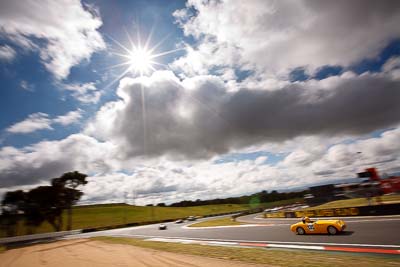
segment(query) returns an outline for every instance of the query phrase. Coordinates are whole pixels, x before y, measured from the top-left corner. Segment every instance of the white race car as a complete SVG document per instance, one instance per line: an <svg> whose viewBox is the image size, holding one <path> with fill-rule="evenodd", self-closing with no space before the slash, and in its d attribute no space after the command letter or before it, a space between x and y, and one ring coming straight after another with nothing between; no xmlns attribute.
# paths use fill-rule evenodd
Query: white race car
<svg viewBox="0 0 400 267"><path fill-rule="evenodd" d="M160 224L159 226L159 230L166 230L167 229L167 225L163 224Z"/></svg>

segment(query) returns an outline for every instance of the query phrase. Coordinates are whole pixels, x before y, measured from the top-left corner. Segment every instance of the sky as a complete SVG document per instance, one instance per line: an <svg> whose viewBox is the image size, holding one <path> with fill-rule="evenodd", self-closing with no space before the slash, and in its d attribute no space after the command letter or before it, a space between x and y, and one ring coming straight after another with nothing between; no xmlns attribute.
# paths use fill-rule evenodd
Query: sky
<svg viewBox="0 0 400 267"><path fill-rule="evenodd" d="M50 179L75 170L87 174L89 183L82 188L81 204L123 202L140 205L237 196L262 191L298 189L317 184L326 184L353 177L367 167L376 167L382 175L400 172L400 19L400 2L392 0L282 1L254 0L247 1L153 0L145 1L7 0L0 3L0 198L6 192L49 184Z"/></svg>

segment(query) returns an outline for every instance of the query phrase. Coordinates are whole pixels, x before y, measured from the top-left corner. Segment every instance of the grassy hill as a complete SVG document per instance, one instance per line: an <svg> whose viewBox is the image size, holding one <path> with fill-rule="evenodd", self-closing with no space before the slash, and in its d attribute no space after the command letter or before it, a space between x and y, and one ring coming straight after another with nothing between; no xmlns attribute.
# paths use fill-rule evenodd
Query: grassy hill
<svg viewBox="0 0 400 267"><path fill-rule="evenodd" d="M160 220L184 218L192 215L201 216L220 213L233 212L245 210L251 207L248 205L232 204L210 205L191 207L154 207L134 206L123 204L114 204L106 205L100 205L80 206L73 208L73 220L72 229L79 229L117 225L129 223L145 223L151 221L156 221ZM44 223L37 228L33 229L27 229L21 221L17 227L17 235L22 235L30 233L42 233L55 231L48 223ZM65 228L67 224L67 216L65 211L63 218ZM0 237L5 237L5 233L4 229L0 229Z"/></svg>
<svg viewBox="0 0 400 267"><path fill-rule="evenodd" d="M127 223L138 222L155 221L169 219L175 219L187 217L193 215L201 216L220 213L239 211L249 209L249 205L229 204L224 204L220 205L211 205L191 207L150 207L122 205L116 206L99 206L79 207L75 208L73 213L74 219L74 225L79 226L76 228L95 227L100 226L115 225Z"/></svg>
<svg viewBox="0 0 400 267"><path fill-rule="evenodd" d="M339 200L326 203L318 206L312 207L306 209L304 210L319 209L340 208L351 207L355 207L368 206L369 204L367 198L355 198L353 199ZM381 205L382 204L400 203L400 194L395 194L397 195L385 195L380 197ZM380 204L380 203L377 202L377 198L373 197L371 200L371 204L374 205Z"/></svg>

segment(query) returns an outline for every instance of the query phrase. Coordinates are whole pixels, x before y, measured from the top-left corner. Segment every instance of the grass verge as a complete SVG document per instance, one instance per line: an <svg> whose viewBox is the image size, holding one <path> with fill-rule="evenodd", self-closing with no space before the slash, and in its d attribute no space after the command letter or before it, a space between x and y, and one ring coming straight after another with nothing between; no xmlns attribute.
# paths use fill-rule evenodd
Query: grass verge
<svg viewBox="0 0 400 267"><path fill-rule="evenodd" d="M367 198L356 198L352 199L340 200L330 202L317 206L310 208L306 208L309 209L319 209L336 208L357 207L364 206L368 206L368 202ZM400 195L387 195L379 197L383 203L383 204L388 203L400 203ZM372 202L372 206L378 204L376 198L373 198Z"/></svg>
<svg viewBox="0 0 400 267"><path fill-rule="evenodd" d="M241 225L244 223L237 222L232 220L231 217L225 217L227 218L214 219L196 223L189 225L189 227L206 227L223 226L237 225Z"/></svg>
<svg viewBox="0 0 400 267"><path fill-rule="evenodd" d="M147 241L137 239L108 237L96 237L91 239L109 243L118 244L123 244L158 250L170 252L215 258L227 260L239 261L249 263L266 264L274 266L281 266L304 267L314 266L325 267L356 267L360 266L367 267L376 267L374 266L387 267L400 266L400 259L397 257L376 256L364 254L355 255L355 254L332 253L324 252L317 252L286 250L279 250L256 248L246 248L224 247L208 246L193 244L182 244Z"/></svg>
<svg viewBox="0 0 400 267"><path fill-rule="evenodd" d="M6 249L5 247L0 245L0 253L4 252Z"/></svg>

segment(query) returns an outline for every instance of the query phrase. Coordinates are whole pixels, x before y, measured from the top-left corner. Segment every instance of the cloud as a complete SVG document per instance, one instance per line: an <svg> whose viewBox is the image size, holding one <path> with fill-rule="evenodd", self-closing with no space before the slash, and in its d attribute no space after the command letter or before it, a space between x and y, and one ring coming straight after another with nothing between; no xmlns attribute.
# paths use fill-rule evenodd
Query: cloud
<svg viewBox="0 0 400 267"><path fill-rule="evenodd" d="M9 62L13 61L16 56L16 51L11 47L7 45L3 45L5 46L0 46L0 61Z"/></svg>
<svg viewBox="0 0 400 267"><path fill-rule="evenodd" d="M53 123L57 123L62 125L64 126L72 124L78 122L79 120L82 116L82 110L79 109L75 111L71 111L64 115L60 116L56 117L58 118L53 119Z"/></svg>
<svg viewBox="0 0 400 267"><path fill-rule="evenodd" d="M36 144L19 149L12 147L4 147L0 149L0 188L21 185L34 185L58 176L65 172L76 170L86 173L93 172L101 173L108 170L109 167L103 162L111 154L112 148L110 144L101 143L90 137L80 134L76 134L59 141L43 141Z"/></svg>
<svg viewBox="0 0 400 267"><path fill-rule="evenodd" d="M53 1L49 0L43 1L26 0L24 1L2 1L0 5L0 33L11 41L21 46L26 49L39 49L41 58L46 68L58 79L65 79L69 74L71 67L79 64L82 60L89 59L93 53L105 48L105 44L100 34L97 30L102 25L102 21L92 6L87 5L83 5L77 0L71 0Z"/></svg>
<svg viewBox="0 0 400 267"><path fill-rule="evenodd" d="M251 89L241 89L237 91L230 91L222 80L214 76L204 76L180 81L170 72L155 72L152 77L135 79L127 78L121 80L117 93L121 99L104 105L85 129L85 133L104 140L110 140L121 147L121 152L128 158L146 155L151 156L168 155L179 158L180 156L192 158L209 157L236 149L267 142L278 143L301 136L311 136L315 135L326 136L362 135L397 124L400 120L400 107L398 103L400 99L400 82L392 80L383 74L366 74L359 76L345 74L339 77L334 77L319 81L313 80L303 83L289 84L278 90ZM142 101L142 87L143 91L144 107Z"/></svg>
<svg viewBox="0 0 400 267"><path fill-rule="evenodd" d="M207 74L210 68L217 66L221 67L228 66L278 74L286 74L295 68L302 67L311 72L325 65L332 65L349 66L364 59L376 57L385 46L395 39L400 37L400 29L398 25L400 18L400 5L398 1L386 0L377 2L372 0L362 1L348 1L344 0L331 2L311 1L271 1L259 0L249 2L237 1L209 1L193 0L188 2L185 9L176 11L174 15L187 36L192 36L199 42L195 47L187 49L187 56L178 59L173 66L188 74Z"/></svg>
<svg viewBox="0 0 400 267"><path fill-rule="evenodd" d="M261 158L215 164L213 160L185 161L173 162L162 159L152 162L140 167L136 166L133 174L113 173L91 177L88 186L84 188L85 195L83 201L87 203L112 201L117 202L129 201L136 204L146 204L164 202L170 203L187 199L191 200L235 196L257 192L264 190L303 188L320 183L331 183L346 178L355 178L357 173L368 167L377 167L380 173L391 173L399 171L400 157L398 140L400 132L400 127L384 132L381 136L368 138L356 141L350 144L344 143L334 144L337 140L328 137L323 140L319 138L300 137L297 144L297 148L281 162L273 166L261 163ZM285 148L281 144L281 150Z"/></svg>
<svg viewBox="0 0 400 267"><path fill-rule="evenodd" d="M16 134L22 134L31 133L40 130L53 130L52 124L60 124L66 126L77 122L82 116L82 110L78 109L78 110L70 112L64 115L59 116L53 119L49 118L48 114L40 112L31 114L24 120L20 122L14 124L7 128L5 132Z"/></svg>
<svg viewBox="0 0 400 267"><path fill-rule="evenodd" d="M400 57L398 56L394 56L387 60L385 64L382 66L382 70L388 74L393 80L400 80Z"/></svg>
<svg viewBox="0 0 400 267"><path fill-rule="evenodd" d="M89 174L89 182L83 189L82 203L117 202L128 201L139 205L163 202L171 203L186 199L200 199L235 196L257 192L261 190L286 189L305 187L318 183L327 183L344 178L355 177L355 173L372 166L377 167L380 172L392 173L400 170L400 150L399 146L400 126L384 132L379 136L367 138L350 143L344 142L336 143L338 139L327 137L299 137L294 141L295 147L290 145L293 154L289 154L284 160L273 166L263 163L264 157L260 157L253 160L243 160L215 164L215 159L171 161L162 156L152 159L125 159L121 153L121 148L109 141L103 142L82 134L75 134L58 141L44 141L22 148L4 147L0 149L0 187L18 189L45 183L67 171L76 170ZM288 148L286 144L280 143L276 151L286 151Z"/></svg>
<svg viewBox="0 0 400 267"><path fill-rule="evenodd" d="M384 72L389 72L393 70L398 69L400 68L400 57L396 56L389 58L385 63L382 68Z"/></svg>
<svg viewBox="0 0 400 267"><path fill-rule="evenodd" d="M87 104L92 103L94 104L98 102L101 96L101 92L96 89L95 83L91 82L92 83L84 83L66 84L62 85L63 88L71 92L72 92L72 96L79 101Z"/></svg>
<svg viewBox="0 0 400 267"><path fill-rule="evenodd" d="M20 83L20 87L25 90L31 92L35 91L34 90L34 85L31 84L24 80L23 79Z"/></svg>
<svg viewBox="0 0 400 267"><path fill-rule="evenodd" d="M40 130L46 129L50 130L54 129L51 126L51 121L49 118L48 114L39 112L29 115L28 118L11 126L6 129L7 132L16 134L17 133L22 133L22 134L34 132Z"/></svg>

